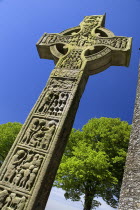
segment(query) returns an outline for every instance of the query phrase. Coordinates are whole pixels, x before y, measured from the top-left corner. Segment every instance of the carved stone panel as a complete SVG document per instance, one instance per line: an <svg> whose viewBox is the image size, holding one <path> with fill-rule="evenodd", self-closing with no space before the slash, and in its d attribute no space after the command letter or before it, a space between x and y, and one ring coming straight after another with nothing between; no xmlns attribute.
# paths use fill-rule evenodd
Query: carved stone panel
<svg viewBox="0 0 140 210"><path fill-rule="evenodd" d="M51 75L52 76L56 77L65 78L77 79L79 76L80 71L79 70L75 70L74 71L72 70L71 70L67 71L69 70L55 68L52 72Z"/></svg>
<svg viewBox="0 0 140 210"><path fill-rule="evenodd" d="M111 38L96 38L95 41L95 45L106 45L114 48L125 49L128 43L129 39L130 38L118 37L113 38L115 37Z"/></svg>
<svg viewBox="0 0 140 210"><path fill-rule="evenodd" d="M20 191L25 190L29 191L31 190L33 186L37 175L39 171L44 158L44 155L36 153L36 152L24 149L18 148L15 152L10 161L2 177L3 183L9 187L9 186L13 185L13 187L20 188Z"/></svg>
<svg viewBox="0 0 140 210"><path fill-rule="evenodd" d="M14 193L6 189L2 189L1 187L0 192L0 209L3 210L23 210L25 206L27 199L27 197L18 193Z"/></svg>
<svg viewBox="0 0 140 210"><path fill-rule="evenodd" d="M57 66L58 68L71 69L80 69L82 64L82 61L81 56L82 51L81 49L79 50L71 50L69 54L61 59L58 63Z"/></svg>
<svg viewBox="0 0 140 210"><path fill-rule="evenodd" d="M54 78L50 79L50 81L47 87L48 89L52 91L52 90L57 91L62 89L63 90L71 90L73 87L75 83L75 81L71 79L57 78Z"/></svg>
<svg viewBox="0 0 140 210"><path fill-rule="evenodd" d="M70 94L69 92L61 91L56 91L48 90L44 96L42 100L37 109L36 113L45 114L53 116L58 116L62 115L63 112L65 107Z"/></svg>
<svg viewBox="0 0 140 210"><path fill-rule="evenodd" d="M38 149L47 150L55 132L58 121L56 120L47 119L47 120L35 118L33 118L33 119L30 124L30 125L25 133L21 139L21 144L28 145L31 147L38 148Z"/></svg>

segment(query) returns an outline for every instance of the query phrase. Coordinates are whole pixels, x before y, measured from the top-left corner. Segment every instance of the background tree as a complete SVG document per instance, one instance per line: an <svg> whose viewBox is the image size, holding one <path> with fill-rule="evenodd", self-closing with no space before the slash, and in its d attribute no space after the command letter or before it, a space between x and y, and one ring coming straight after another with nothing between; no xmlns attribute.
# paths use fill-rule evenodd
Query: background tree
<svg viewBox="0 0 140 210"><path fill-rule="evenodd" d="M5 124L1 124L0 127L0 165L1 167L2 163L4 160L12 145L15 139L21 128L22 124L15 122L13 123L9 122Z"/></svg>
<svg viewBox="0 0 140 210"><path fill-rule="evenodd" d="M116 208L118 203L120 189L122 181L124 167L128 145L130 133L131 126L126 122L122 121L118 118L114 119L101 117L103 118L97 119L92 119L85 125L83 127L81 131L74 129L72 131L64 154L54 183L54 186L61 188L65 191L65 198L74 201L79 201L83 195L84 197L84 210L88 210L95 209L101 204L94 197L102 197L105 202L112 207Z"/></svg>

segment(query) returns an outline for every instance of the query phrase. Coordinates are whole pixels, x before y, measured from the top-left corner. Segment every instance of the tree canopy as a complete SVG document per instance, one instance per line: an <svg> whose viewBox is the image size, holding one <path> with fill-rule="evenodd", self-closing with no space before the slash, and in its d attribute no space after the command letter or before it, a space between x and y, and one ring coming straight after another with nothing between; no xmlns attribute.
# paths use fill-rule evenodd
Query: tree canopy
<svg viewBox="0 0 140 210"><path fill-rule="evenodd" d="M128 145L131 127L126 121L122 121L118 118L113 119L111 118L103 118L97 119L97 118L89 120L89 122L80 130L72 129L72 131L60 165L57 174L54 184L55 187L62 188L65 192L65 198L70 199L74 201L79 201L83 195L84 197L84 210L88 210L95 209L101 204L96 200L96 197L102 197L104 201L111 206L115 208L117 207L123 175L124 167ZM1 165L21 128L22 125L19 123L12 123L0 124L0 165Z"/></svg>
<svg viewBox="0 0 140 210"><path fill-rule="evenodd" d="M105 202L112 207L116 208L117 207L122 180L125 162L129 139L131 126L126 122L122 121L118 118L114 118L116 119L101 117L103 118L97 119L97 118L89 120L87 124L83 126L82 130L73 129L69 138L67 146L57 173L56 179L53 185L66 191L65 192L65 198L70 199L74 201L79 201L83 195L84 197L84 210L88 210L95 209L101 204L94 198L98 197L102 197Z"/></svg>
<svg viewBox="0 0 140 210"><path fill-rule="evenodd" d="M14 123L9 122L5 124L1 124L0 127L0 167L10 149L15 139L21 128L22 124L16 122Z"/></svg>

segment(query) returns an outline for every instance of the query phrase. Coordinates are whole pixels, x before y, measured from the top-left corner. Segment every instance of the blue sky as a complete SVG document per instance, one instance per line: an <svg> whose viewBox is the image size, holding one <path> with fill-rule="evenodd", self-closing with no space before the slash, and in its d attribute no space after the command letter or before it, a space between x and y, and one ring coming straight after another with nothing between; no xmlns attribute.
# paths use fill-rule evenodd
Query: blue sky
<svg viewBox="0 0 140 210"><path fill-rule="evenodd" d="M63 0L56 0L48 1L44 0L40 1L36 0L13 0L0 0L0 100L0 123L2 124L8 122L19 122L24 123L25 120L46 83L51 71L54 67L53 61L45 60L39 58L35 45L44 32L52 33L56 33L78 25L83 20L84 16L95 15L103 15L106 11L106 22L105 27L113 32L118 36L124 36L133 37L133 45L130 66L128 67L112 67L101 73L90 77L84 93L82 97L73 127L80 128L90 119L94 117L111 117L115 118L118 117L131 123L132 119L137 81L137 75L139 59L140 35L139 18L140 4L140 0L115 0L73 0L69 1ZM55 209L48 206L48 210ZM77 206L70 210L76 210ZM81 205L78 209L82 209ZM62 200L62 205L65 203ZM110 209L108 208L104 207L104 209Z"/></svg>

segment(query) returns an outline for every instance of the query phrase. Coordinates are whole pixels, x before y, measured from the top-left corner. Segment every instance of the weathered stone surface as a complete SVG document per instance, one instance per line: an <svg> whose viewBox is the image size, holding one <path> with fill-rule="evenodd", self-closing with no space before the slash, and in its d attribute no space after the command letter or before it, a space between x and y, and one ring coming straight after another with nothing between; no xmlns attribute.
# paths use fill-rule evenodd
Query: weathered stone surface
<svg viewBox="0 0 140 210"><path fill-rule="evenodd" d="M98 73L104 70L111 65L128 65L129 61L131 45L131 38L121 37L117 37L110 31L104 28L105 15L100 15L98 16L87 16L80 24L80 26L69 29L59 34L44 34L36 45L41 58L54 59L56 65L50 76L47 84L29 115L25 123L14 144L1 168L0 175L0 207L2 210L10 208L10 209L27 210L43 210L45 207L59 164L69 136L79 102L89 76L89 75Z"/></svg>
<svg viewBox="0 0 140 210"><path fill-rule="evenodd" d="M133 120L132 128L129 145L127 158L126 162L124 175L123 180L120 197L119 204L119 210L131 210L129 209L135 210L139 210L140 208L140 67L139 65L139 70L138 81L136 98L135 105Z"/></svg>

